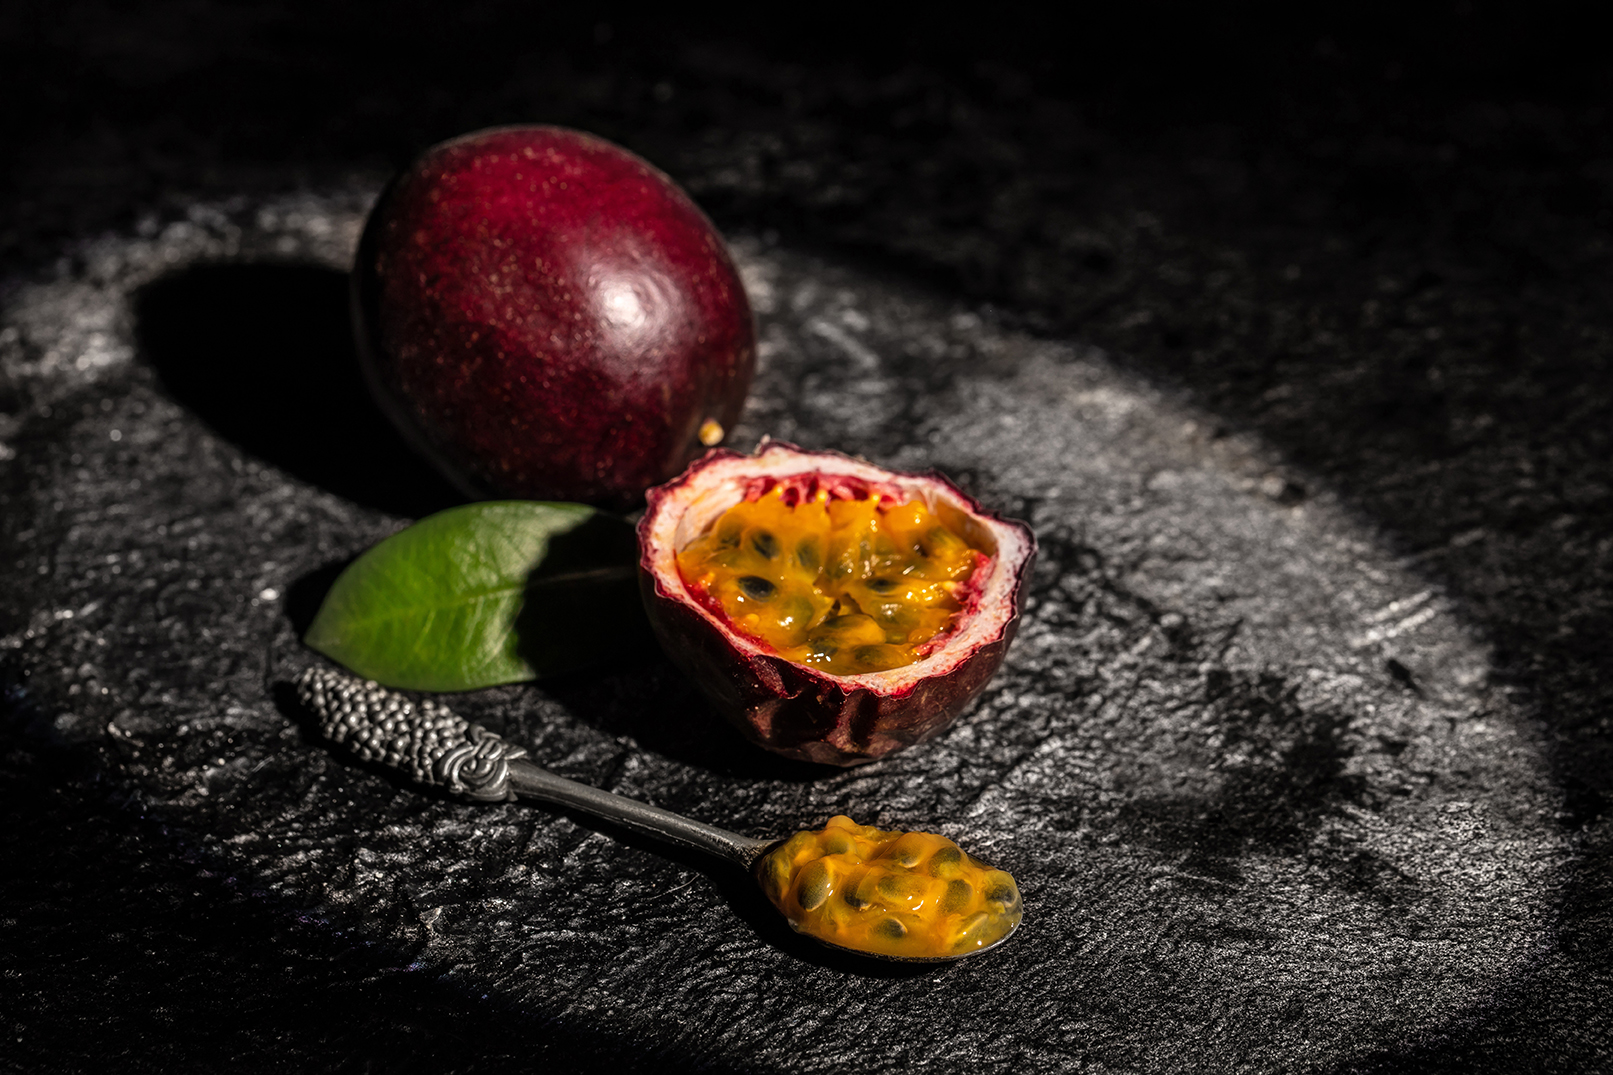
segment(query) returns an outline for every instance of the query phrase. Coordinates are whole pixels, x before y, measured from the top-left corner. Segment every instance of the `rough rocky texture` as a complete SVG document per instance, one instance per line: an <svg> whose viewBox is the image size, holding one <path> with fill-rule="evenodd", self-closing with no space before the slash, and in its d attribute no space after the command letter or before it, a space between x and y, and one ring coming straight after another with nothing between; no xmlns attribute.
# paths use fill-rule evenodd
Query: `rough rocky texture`
<svg viewBox="0 0 1613 1075"><path fill-rule="evenodd" d="M609 40L592 26L522 60L500 33L475 69L434 83L354 64L398 93L384 102L348 82L347 23L286 22L282 7L230 18L176 5L146 31L100 11L79 40L22 11L0 30L40 34L48 48L10 57L83 75L57 98L22 95L49 134L23 127L0 242L8 274L0 294L0 682L7 828L0 835L0 1012L13 1068L523 1070L539 1065L762 1071L897 1070L1600 1070L1610 1056L1609 608L1613 608L1609 263L1605 85L1390 81L1394 57L1318 34L1300 52L1321 73L1286 95L1213 97L1180 113L1020 77L1037 66L830 65L693 36ZM287 685L313 658L295 640L335 567L409 518L452 502L366 403L349 351L342 272L385 161L459 130L516 117L574 123L617 138L682 179L728 228L762 322L759 387L736 435L854 451L896 468L940 467L990 507L1030 520L1043 547L1019 640L981 703L938 741L849 774L788 764L746 747L659 658L645 657L614 674L455 697L450 704L561 773L758 835L849 812L863 822L931 826L1016 873L1027 923L1000 956L916 975L829 957L787 932L745 879L538 806L466 806L403 785L319 741ZM318 131L281 114L274 91L314 85L330 99Z"/></svg>

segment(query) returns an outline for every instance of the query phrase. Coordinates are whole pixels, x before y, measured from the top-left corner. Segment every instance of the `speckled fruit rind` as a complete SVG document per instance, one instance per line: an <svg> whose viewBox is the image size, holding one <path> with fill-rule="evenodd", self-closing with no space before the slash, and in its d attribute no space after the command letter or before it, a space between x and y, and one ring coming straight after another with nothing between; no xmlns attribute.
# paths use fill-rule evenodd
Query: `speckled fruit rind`
<svg viewBox="0 0 1613 1075"><path fill-rule="evenodd" d="M759 746L793 758L839 765L861 764L934 736L948 726L996 672L1016 629L1021 608L1021 583L1036 549L1033 536L1025 524L993 516L939 475L898 474L834 452L809 452L781 442L769 442L754 456L714 449L673 481L648 491L648 508L639 525L641 587L650 620L669 655L703 689L717 708ZM905 500L920 497L971 543L991 555L952 633L924 659L883 672L837 677L784 659L764 645L739 634L691 593L677 570L676 551L742 498L753 479L813 473L848 479Z"/></svg>
<svg viewBox="0 0 1613 1075"><path fill-rule="evenodd" d="M620 509L640 503L644 490L673 476L702 449L701 430L710 438L736 422L755 370L755 324L742 284L720 236L692 201L661 172L620 147L579 131L533 126L488 129L433 146L392 182L369 217L353 273L354 323L365 373L382 408L426 456L472 496L582 501Z"/></svg>

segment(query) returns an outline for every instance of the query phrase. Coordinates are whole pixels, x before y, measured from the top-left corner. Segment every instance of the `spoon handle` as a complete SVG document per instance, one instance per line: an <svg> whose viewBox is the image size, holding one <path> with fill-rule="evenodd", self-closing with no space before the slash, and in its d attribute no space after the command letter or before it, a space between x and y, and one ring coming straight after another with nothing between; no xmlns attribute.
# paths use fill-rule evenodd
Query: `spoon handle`
<svg viewBox="0 0 1613 1075"><path fill-rule="evenodd" d="M458 716L442 704L428 698L418 703L374 683L329 668L309 667L294 681L300 702L319 718L321 732L331 741L346 745L363 760L381 763L405 773L417 783L439 787L473 801L498 802L527 797L578 810L640 833L717 856L748 870L772 841L750 838L552 774L526 759L526 750Z"/></svg>
<svg viewBox="0 0 1613 1075"><path fill-rule="evenodd" d="M560 777L523 759L510 762L510 785L516 794L579 810L636 832L714 855L748 870L764 850L777 841L754 839L684 817L668 810Z"/></svg>

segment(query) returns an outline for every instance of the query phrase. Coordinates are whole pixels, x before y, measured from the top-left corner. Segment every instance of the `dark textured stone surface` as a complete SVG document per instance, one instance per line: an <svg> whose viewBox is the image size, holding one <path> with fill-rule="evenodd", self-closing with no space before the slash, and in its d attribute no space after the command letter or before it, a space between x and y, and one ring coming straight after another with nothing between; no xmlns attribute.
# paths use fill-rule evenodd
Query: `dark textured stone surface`
<svg viewBox="0 0 1613 1075"><path fill-rule="evenodd" d="M1500 78L1480 35L1424 82L1359 37L1292 34L1291 91L1112 95L1113 62L1088 84L982 39L979 65L946 53L832 64L780 43L564 26L542 47L499 33L479 64L423 79L353 55L361 25L271 8L174 7L139 18L86 7L73 31L23 6L1 28L12 72L52 63L80 81L17 83L37 127L13 113L0 354L0 686L4 690L3 1013L12 1068L501 1070L542 1064L762 1070L1017 1068L1023 1070L1600 1070L1610 1058L1609 614L1613 580L1607 88L1566 68L1526 83ZM312 659L295 639L336 568L407 519L453 501L374 415L350 365L340 274L385 167L444 134L508 118L571 122L619 138L683 181L728 229L762 321L762 369L738 439L770 435L949 473L987 505L1028 519L1044 546L1020 638L982 702L938 741L849 774L793 765L746 748L657 657L611 674L452 698L456 711L514 738L556 771L759 835L835 813L941 831L1016 873L1027 923L1002 955L917 975L826 956L787 933L744 879L541 807L460 805L404 786L319 743L284 685ZM424 32L403 19L373 32L403 57L490 36L471 16Z"/></svg>

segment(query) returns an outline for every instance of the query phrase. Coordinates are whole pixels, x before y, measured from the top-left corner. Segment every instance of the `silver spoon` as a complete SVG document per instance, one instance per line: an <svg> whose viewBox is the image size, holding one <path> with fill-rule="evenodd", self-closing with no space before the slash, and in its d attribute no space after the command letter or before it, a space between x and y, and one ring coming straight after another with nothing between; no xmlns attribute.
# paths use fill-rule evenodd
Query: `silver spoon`
<svg viewBox="0 0 1613 1075"><path fill-rule="evenodd" d="M318 718L320 730L329 740L346 746L364 761L381 763L402 772L418 784L441 787L451 793L477 802L506 802L521 796L575 809L643 835L715 856L754 876L760 860L782 840L747 837L553 774L526 759L526 750L460 717L430 698L417 702L377 684L325 667L309 667L294 680L298 700ZM950 962L992 950L1013 934L1013 929L993 942L962 954L930 957L893 956L837 945L817 937L811 938L828 947L870 958L913 963Z"/></svg>

